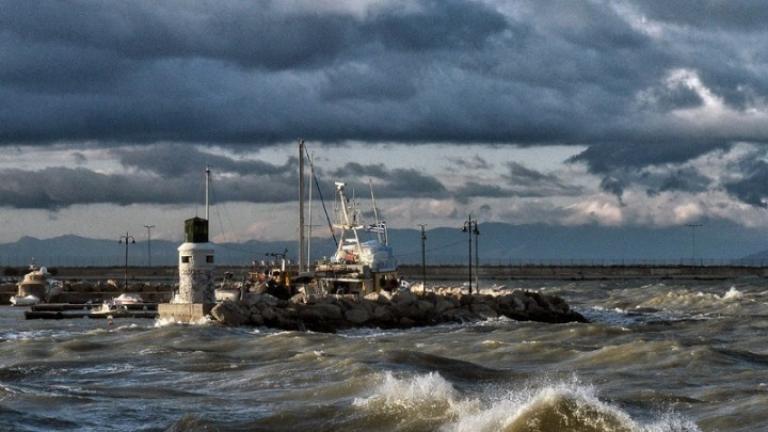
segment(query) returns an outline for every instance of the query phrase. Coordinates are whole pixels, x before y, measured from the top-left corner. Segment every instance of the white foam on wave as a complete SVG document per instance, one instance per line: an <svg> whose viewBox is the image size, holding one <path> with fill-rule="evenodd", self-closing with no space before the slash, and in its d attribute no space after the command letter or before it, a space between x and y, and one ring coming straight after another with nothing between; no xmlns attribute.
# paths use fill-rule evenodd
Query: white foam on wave
<svg viewBox="0 0 768 432"><path fill-rule="evenodd" d="M458 416L460 412L468 409L463 405L476 403L476 401L469 401L461 400L458 393L451 384L437 372L432 372L409 377L399 378L390 372L386 372L383 376L381 381L370 396L365 398L357 398L353 401L353 405L370 411L405 419L416 416L441 422L444 417L453 418Z"/></svg>
<svg viewBox="0 0 768 432"><path fill-rule="evenodd" d="M742 299L744 295L743 293L735 288L735 286L731 286L730 289L719 299L726 301L730 301Z"/></svg>
<svg viewBox="0 0 768 432"><path fill-rule="evenodd" d="M354 399L353 405L376 414L389 416L404 421L409 418L417 417L431 420L434 427L446 432L482 432L501 431L514 432L548 430L566 425L580 431L621 432L701 432L696 423L670 411L645 425L634 420L619 407L600 400L594 387L580 382L577 378L562 382L542 382L526 385L522 389L507 390L495 395L484 394L479 397L463 397L452 384L436 372L411 376L399 377L387 371L369 397Z"/></svg>
<svg viewBox="0 0 768 432"><path fill-rule="evenodd" d="M207 315L197 320L188 322L178 321L171 317L169 318L157 318L154 323L154 328L160 328L168 326L177 325L198 325L200 326L209 325L212 321L211 317Z"/></svg>
<svg viewBox="0 0 768 432"><path fill-rule="evenodd" d="M451 383L444 379L439 373L433 372L423 375L419 375L409 378L397 378L389 371L384 374L382 382L377 386L373 395L367 398L358 398L354 400L353 405L365 407L380 403L386 406L407 408L416 405L438 401L452 402L457 394Z"/></svg>

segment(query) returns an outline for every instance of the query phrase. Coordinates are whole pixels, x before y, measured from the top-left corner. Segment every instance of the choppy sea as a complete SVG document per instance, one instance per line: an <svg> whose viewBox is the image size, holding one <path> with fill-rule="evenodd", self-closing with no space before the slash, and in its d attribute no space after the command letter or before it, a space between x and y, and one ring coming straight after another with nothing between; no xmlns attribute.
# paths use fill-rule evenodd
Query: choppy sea
<svg viewBox="0 0 768 432"><path fill-rule="evenodd" d="M400 331L369 329L330 334L276 331L265 328L227 328L212 324L181 325L142 320L117 320L111 325L102 320L24 321L23 310L0 307L0 431L515 431L622 431L768 431L768 282L759 279L732 282L508 282L507 288L521 288L559 295L594 322L587 324L549 324L500 320L468 325L449 325Z"/></svg>

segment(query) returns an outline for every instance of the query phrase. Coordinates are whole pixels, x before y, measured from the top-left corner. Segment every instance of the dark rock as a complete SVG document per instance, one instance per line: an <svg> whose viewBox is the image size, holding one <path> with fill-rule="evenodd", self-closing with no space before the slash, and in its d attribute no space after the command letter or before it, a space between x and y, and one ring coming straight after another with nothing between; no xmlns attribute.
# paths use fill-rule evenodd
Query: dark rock
<svg viewBox="0 0 768 432"><path fill-rule="evenodd" d="M501 315L518 320L531 320L554 323L575 321L586 322L583 316L571 310L565 301L558 297L532 292L516 291L502 296L454 294L443 295L429 292L418 295L407 291L397 291L390 300L386 294L370 294L361 299L353 296L329 296L307 299L308 303L296 297L289 301L278 299L268 294L249 293L242 302L225 302L214 307L212 314L216 320L228 325L240 325L246 323L254 325L266 325L283 329L333 332L339 329L360 326L378 326L384 328L409 327L447 322L469 322L495 318Z"/></svg>
<svg viewBox="0 0 768 432"><path fill-rule="evenodd" d="M479 316L484 319L489 319L496 318L499 316L494 309L487 304L483 303L473 303L470 308L473 313Z"/></svg>
<svg viewBox="0 0 768 432"><path fill-rule="evenodd" d="M354 324L358 325L362 324L366 322L370 319L370 315L363 307L359 307L349 309L344 312L345 318L350 322Z"/></svg>
<svg viewBox="0 0 768 432"><path fill-rule="evenodd" d="M342 320L343 316L341 308L335 304L323 303L319 303L317 304L305 306L299 313L300 318L305 321L338 321Z"/></svg>
<svg viewBox="0 0 768 432"><path fill-rule="evenodd" d="M248 308L241 304L229 301L225 301L216 305L211 311L211 316L219 322L225 325L232 326L238 326L244 324L250 320L250 311Z"/></svg>

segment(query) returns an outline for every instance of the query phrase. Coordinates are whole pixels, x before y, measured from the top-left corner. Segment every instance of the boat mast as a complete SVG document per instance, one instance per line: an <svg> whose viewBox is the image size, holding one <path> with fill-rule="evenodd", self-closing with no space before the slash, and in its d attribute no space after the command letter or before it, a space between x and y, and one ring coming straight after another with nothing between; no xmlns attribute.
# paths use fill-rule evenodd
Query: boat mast
<svg viewBox="0 0 768 432"><path fill-rule="evenodd" d="M298 145L299 155L299 249L299 272L304 271L306 266L304 253L305 249L305 241L304 232L305 228L304 223L304 198L305 194L304 187L304 149L305 145L303 139L299 139Z"/></svg>
<svg viewBox="0 0 768 432"><path fill-rule="evenodd" d="M346 231L351 230L354 235L354 243L357 252L360 256L362 252L359 237L357 231L358 227L355 221L353 225L349 214L350 210L348 207L349 202L345 194L345 183L340 182L336 182L336 186L342 214L341 215L343 219L339 227L342 231L338 247L337 253L340 253L343 249Z"/></svg>
<svg viewBox="0 0 768 432"><path fill-rule="evenodd" d="M309 195L309 201L308 216L309 222L307 227L308 231L306 251L306 262L307 264L311 263L311 250L312 228L312 191L311 180L310 180ZM311 179L314 178L314 167L311 154L308 159L310 166L310 179Z"/></svg>
<svg viewBox="0 0 768 432"><path fill-rule="evenodd" d="M206 165L205 174L205 219L210 221L209 214L209 208L210 204L209 201L209 197L210 177L211 173L210 169L208 165Z"/></svg>
<svg viewBox="0 0 768 432"><path fill-rule="evenodd" d="M374 194L373 187L372 179L369 178L369 186L371 195L372 205L375 221L375 231L377 234L377 238L380 243L382 242L382 232L380 231L381 227L379 216Z"/></svg>

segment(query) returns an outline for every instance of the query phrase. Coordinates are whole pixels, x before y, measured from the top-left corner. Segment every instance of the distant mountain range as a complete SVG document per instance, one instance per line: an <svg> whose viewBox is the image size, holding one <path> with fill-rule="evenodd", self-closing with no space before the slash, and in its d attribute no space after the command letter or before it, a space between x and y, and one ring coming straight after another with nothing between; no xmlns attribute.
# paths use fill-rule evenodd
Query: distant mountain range
<svg viewBox="0 0 768 432"><path fill-rule="evenodd" d="M533 225L514 225L502 223L484 223L479 226L480 260L488 264L527 262L567 262L581 263L659 261L690 261L694 253L691 229L684 226L663 228L623 227L608 227L596 225L569 226ZM12 243L0 244L0 265L28 265L33 257L38 264L52 266L92 266L123 265L125 245L113 240L93 239L70 235L46 239L23 237ZM768 260L768 233L724 222L709 222L696 229L695 259L709 261L742 259ZM436 264L460 264L466 262L468 252L467 235L457 228L444 227L427 230L427 261ZM289 256L296 259L296 241L265 241L251 240L246 242L217 244L217 262L224 264L246 264L256 260L270 260L265 254L287 250ZM421 259L421 243L419 231L414 229L390 229L389 234L390 242L401 263L419 263ZM165 240L152 240L152 265L175 265L179 243ZM147 244L145 240L129 245L129 265L143 265L147 264ZM332 255L335 250L333 240L315 238L311 247L313 258Z"/></svg>

